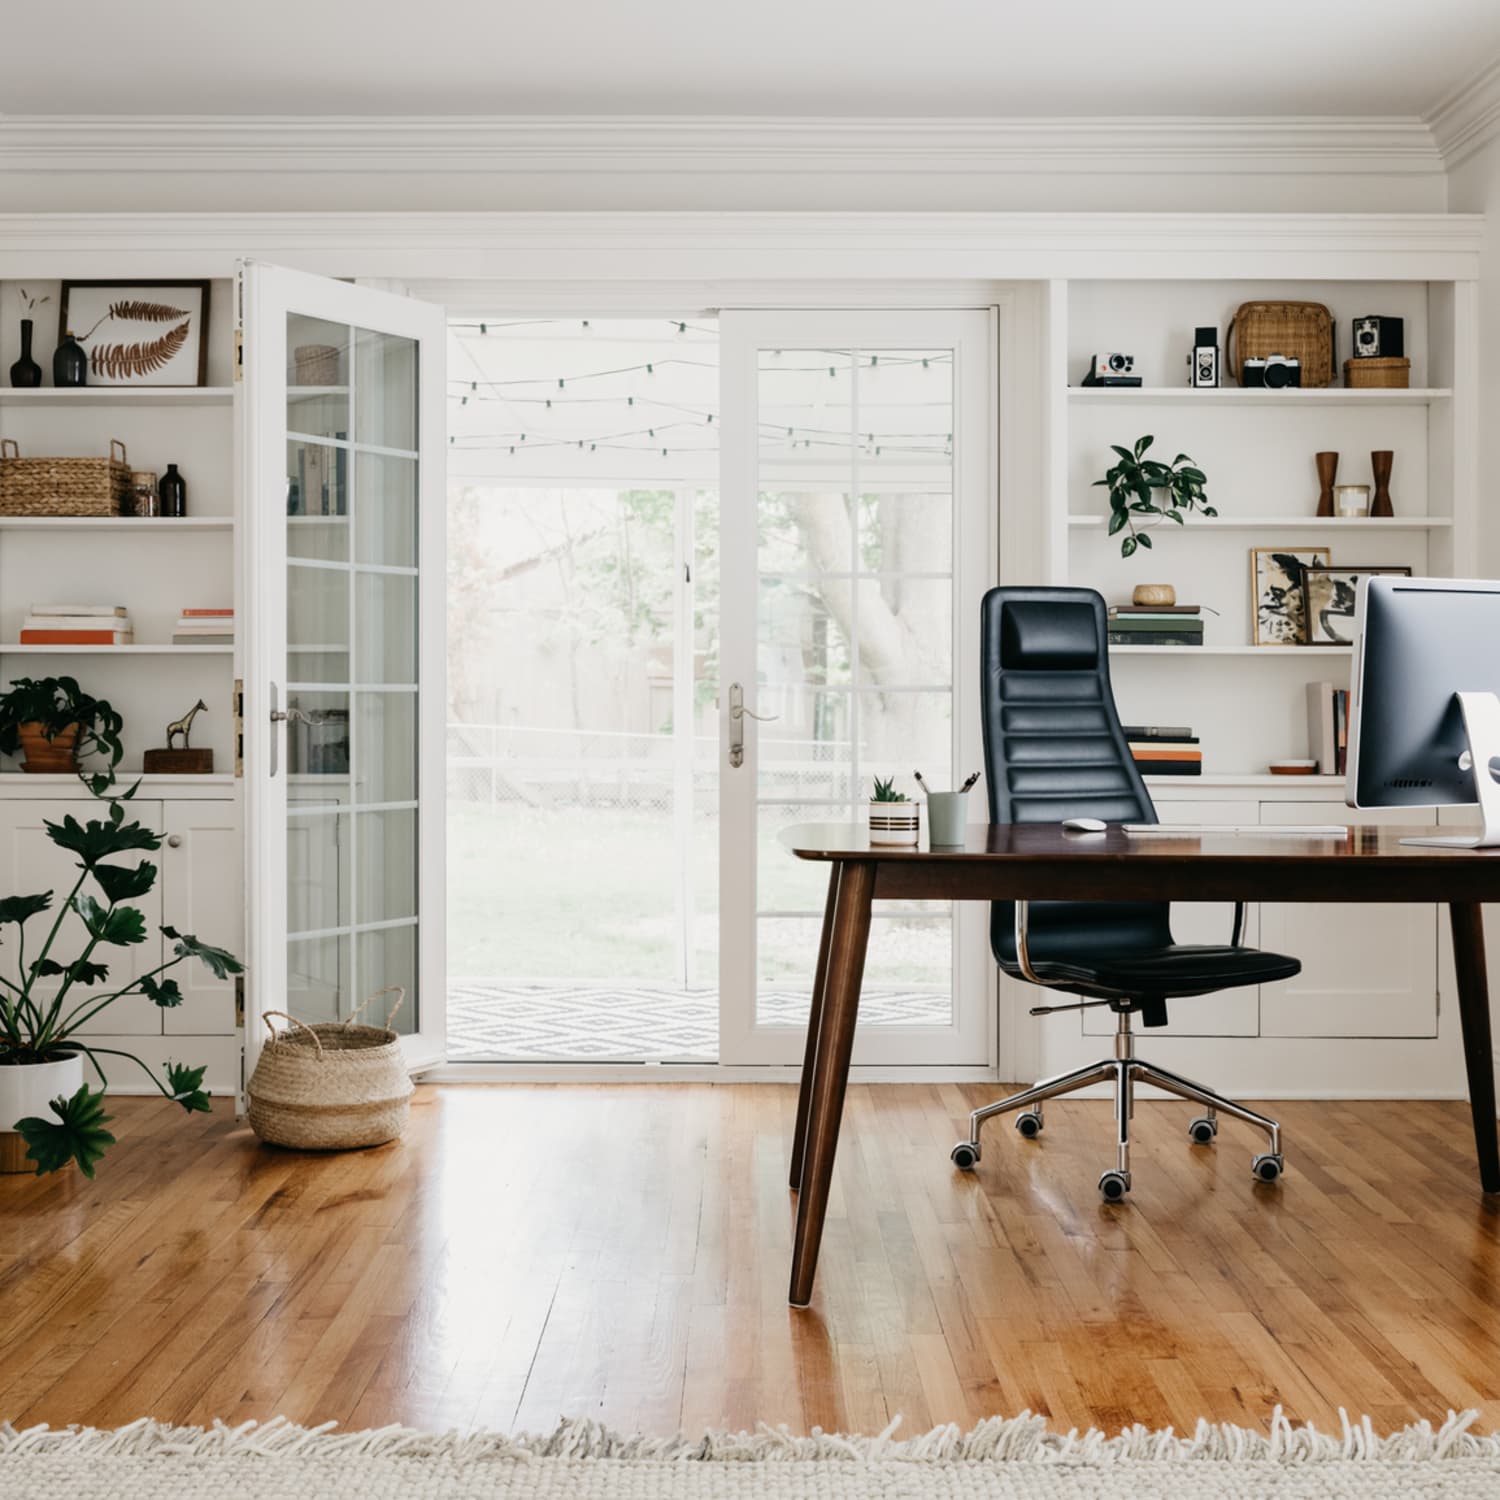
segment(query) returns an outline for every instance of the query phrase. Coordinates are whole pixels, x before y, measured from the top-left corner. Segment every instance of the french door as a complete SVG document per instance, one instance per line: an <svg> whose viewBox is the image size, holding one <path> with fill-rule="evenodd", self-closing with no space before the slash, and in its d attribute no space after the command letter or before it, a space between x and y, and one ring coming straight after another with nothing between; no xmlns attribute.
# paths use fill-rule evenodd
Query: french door
<svg viewBox="0 0 1500 1500"><path fill-rule="evenodd" d="M802 821L862 821L873 779L893 777L908 796L920 799L916 770L934 790L953 788L981 764L978 633L980 599L996 570L995 369L992 315L982 311L726 311L721 317L722 439L720 737L720 1060L726 1064L800 1062L826 888L827 868L798 862L779 844L779 831ZM966 1066L989 1062L993 992L983 907L916 902L877 905L869 947L855 1063Z"/></svg>
<svg viewBox="0 0 1500 1500"><path fill-rule="evenodd" d="M279 1009L305 1020L342 1020L376 990L399 985L407 997L394 1023L413 1067L442 1061L444 1027L442 840L443 756L444 314L437 306L282 268L245 262L240 275L243 376L239 410L244 636L244 772L246 784L249 950L246 1019L247 1077L264 1037L260 1014ZM382 1022L390 997L381 997L368 1014Z"/></svg>

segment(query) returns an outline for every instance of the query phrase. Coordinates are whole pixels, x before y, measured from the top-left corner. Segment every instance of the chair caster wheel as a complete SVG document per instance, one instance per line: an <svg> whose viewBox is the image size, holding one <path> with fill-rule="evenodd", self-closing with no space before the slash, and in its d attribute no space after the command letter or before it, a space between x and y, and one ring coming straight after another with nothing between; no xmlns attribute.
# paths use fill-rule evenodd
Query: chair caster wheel
<svg viewBox="0 0 1500 1500"><path fill-rule="evenodd" d="M968 1142L960 1142L954 1146L950 1154L952 1162L962 1171L971 1171L980 1159L980 1150L977 1144Z"/></svg>
<svg viewBox="0 0 1500 1500"><path fill-rule="evenodd" d="M1122 1202L1128 1193L1130 1186L1128 1175L1118 1171L1106 1171L1099 1180L1098 1189L1106 1202L1116 1203Z"/></svg>
<svg viewBox="0 0 1500 1500"><path fill-rule="evenodd" d="M1285 1168L1284 1159L1281 1154L1265 1153L1255 1156L1252 1165L1252 1173L1257 1181L1263 1183L1274 1183L1283 1175Z"/></svg>
<svg viewBox="0 0 1500 1500"><path fill-rule="evenodd" d="M1014 1123L1016 1129L1025 1139L1033 1139L1041 1133L1044 1123L1041 1115L1034 1111L1025 1111L1017 1116Z"/></svg>
<svg viewBox="0 0 1500 1500"><path fill-rule="evenodd" d="M1205 1145L1213 1143L1218 1131L1217 1120L1206 1117L1200 1117L1193 1120L1188 1127L1189 1138L1196 1144Z"/></svg>

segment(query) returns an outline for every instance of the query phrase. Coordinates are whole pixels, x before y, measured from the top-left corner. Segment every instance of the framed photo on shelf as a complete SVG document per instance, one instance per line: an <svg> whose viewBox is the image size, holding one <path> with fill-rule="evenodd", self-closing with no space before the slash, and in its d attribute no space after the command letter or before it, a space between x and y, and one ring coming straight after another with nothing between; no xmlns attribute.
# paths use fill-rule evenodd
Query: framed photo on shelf
<svg viewBox="0 0 1500 1500"><path fill-rule="evenodd" d="M1319 564L1305 564L1302 569L1302 593L1305 624L1305 643L1312 646L1349 645L1353 644L1357 587L1360 577L1369 574L1391 574L1410 577L1412 571L1409 566L1391 565L1362 566Z"/></svg>
<svg viewBox="0 0 1500 1500"><path fill-rule="evenodd" d="M206 385L210 288L209 281L137 280L117 281L62 281L59 306L59 343L69 330L88 355L87 383L92 386L202 386Z"/></svg>
<svg viewBox="0 0 1500 1500"><path fill-rule="evenodd" d="M1331 561L1330 548L1301 546L1253 548L1250 554L1251 577L1252 641L1255 646L1301 645L1305 643L1305 616L1303 596L1303 568L1310 566L1327 566Z"/></svg>

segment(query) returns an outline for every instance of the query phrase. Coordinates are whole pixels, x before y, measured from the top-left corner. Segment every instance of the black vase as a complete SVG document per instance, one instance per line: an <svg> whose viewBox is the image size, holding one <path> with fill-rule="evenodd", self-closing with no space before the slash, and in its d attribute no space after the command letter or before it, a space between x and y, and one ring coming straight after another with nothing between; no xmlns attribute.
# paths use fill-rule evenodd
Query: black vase
<svg viewBox="0 0 1500 1500"><path fill-rule="evenodd" d="M158 493L161 505L161 512L162 517L179 518L186 516L186 484L175 463L169 463L167 469L158 482Z"/></svg>
<svg viewBox="0 0 1500 1500"><path fill-rule="evenodd" d="M75 339L72 332L68 331L54 353L53 360L54 385L58 387L81 387L86 385L88 362L86 351Z"/></svg>
<svg viewBox="0 0 1500 1500"><path fill-rule="evenodd" d="M21 346L20 358L11 365L9 373L12 386L18 388L35 388L41 385L42 370L32 357L33 322L29 319L23 319L20 324Z"/></svg>

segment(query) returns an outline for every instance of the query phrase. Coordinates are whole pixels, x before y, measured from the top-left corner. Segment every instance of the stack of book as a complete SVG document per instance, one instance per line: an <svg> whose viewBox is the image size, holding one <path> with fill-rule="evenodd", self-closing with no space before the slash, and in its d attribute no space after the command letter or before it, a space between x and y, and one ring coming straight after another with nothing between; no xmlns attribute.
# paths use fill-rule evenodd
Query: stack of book
<svg viewBox="0 0 1500 1500"><path fill-rule="evenodd" d="M1199 740L1188 726L1124 725L1123 729L1137 767L1143 775L1202 775L1202 754Z"/></svg>
<svg viewBox="0 0 1500 1500"><path fill-rule="evenodd" d="M234 612L232 608L184 608L176 624L172 638L173 645L230 646L234 645Z"/></svg>
<svg viewBox="0 0 1500 1500"><path fill-rule="evenodd" d="M125 606L81 604L32 604L20 631L19 642L26 645L78 645L101 646L129 645L133 643L133 628Z"/></svg>
<svg viewBox="0 0 1500 1500"><path fill-rule="evenodd" d="M1200 605L1152 606L1119 605L1108 608L1108 645L1171 646L1202 646L1204 625Z"/></svg>
<svg viewBox="0 0 1500 1500"><path fill-rule="evenodd" d="M1346 770L1348 737L1348 690L1335 688L1330 682L1310 682L1306 685L1309 735L1309 756L1316 760L1319 773L1326 775L1344 775Z"/></svg>

